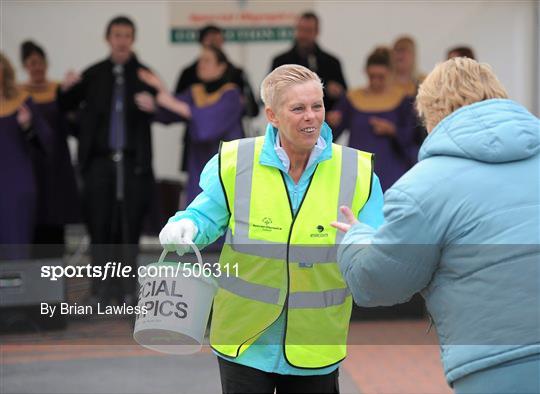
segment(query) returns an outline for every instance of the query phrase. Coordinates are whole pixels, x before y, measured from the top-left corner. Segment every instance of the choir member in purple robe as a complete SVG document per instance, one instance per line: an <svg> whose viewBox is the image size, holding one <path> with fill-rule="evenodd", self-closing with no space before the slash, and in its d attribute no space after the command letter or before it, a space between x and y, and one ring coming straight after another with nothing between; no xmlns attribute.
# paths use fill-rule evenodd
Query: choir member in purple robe
<svg viewBox="0 0 540 394"><path fill-rule="evenodd" d="M401 36L396 39L392 48L393 74L393 82L402 88L407 95L415 97L420 83L425 79L425 75L418 71L416 57L416 43L410 36Z"/></svg>
<svg viewBox="0 0 540 394"><path fill-rule="evenodd" d="M51 155L45 158L41 155L35 156L34 165L37 181L39 199L38 204L37 224L34 242L38 244L56 244L54 248L40 248L39 254L54 252L60 256L63 252L63 248L58 246L64 244L64 224L80 222L80 213L79 196L73 168L67 144L68 130L67 121L63 113L59 111L57 100L58 83L47 79L47 59L44 50L33 42L27 41L21 45L21 60L30 80L20 87L28 93L48 125L52 133Z"/></svg>
<svg viewBox="0 0 540 394"><path fill-rule="evenodd" d="M2 188L0 195L0 259L17 259L29 257L30 245L32 243L35 229L37 191L36 182L32 161L32 153L34 149L44 155L49 154L50 140L50 131L46 123L41 117L29 95L16 86L14 69L8 59L0 52L0 184Z"/></svg>
<svg viewBox="0 0 540 394"><path fill-rule="evenodd" d="M244 137L241 120L243 112L243 104L238 86L230 82L226 72L228 63L227 59L221 50L211 46L203 48L197 66L197 73L201 83L192 84L189 89L175 96L169 93L163 83L153 74L146 70L140 70L139 77L145 82L158 90L157 101L159 107L156 113L155 120L166 124L189 119L189 126L186 131L190 142L190 149L186 151L189 176L188 178L186 204L188 204L202 191L199 185L200 175L206 163L218 152L220 141L227 141ZM144 110L152 111L151 97L147 94L142 93L137 96L139 106Z"/></svg>
<svg viewBox="0 0 540 394"><path fill-rule="evenodd" d="M340 100L335 109L327 115L327 120L333 127L336 139L344 129L350 130L349 146L358 149L375 153L375 169L380 179L383 190L387 189L409 169L415 164L418 151L418 145L415 135L415 126L416 118L412 104L412 98L406 95L404 91L390 82L391 74L390 51L385 48L378 48L368 57L366 69L369 80L368 87L351 90Z"/></svg>
<svg viewBox="0 0 540 394"><path fill-rule="evenodd" d="M419 86L425 78L425 74L418 71L416 56L417 51L415 41L410 36L401 36L395 40L392 50L392 61L393 83L403 89L408 96L411 96L411 100L415 99ZM420 119L417 119L415 129L415 137L419 147L427 136L427 132Z"/></svg>

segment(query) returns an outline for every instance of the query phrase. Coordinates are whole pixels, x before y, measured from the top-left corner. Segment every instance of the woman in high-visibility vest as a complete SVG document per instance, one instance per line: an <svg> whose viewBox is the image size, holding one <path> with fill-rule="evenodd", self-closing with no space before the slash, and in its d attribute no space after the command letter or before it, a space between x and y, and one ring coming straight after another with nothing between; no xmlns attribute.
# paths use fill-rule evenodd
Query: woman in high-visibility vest
<svg viewBox="0 0 540 394"><path fill-rule="evenodd" d="M269 123L265 136L222 143L219 154L209 161L201 175L202 192L188 207L171 218L160 234L160 242L168 249L183 253L187 250L186 239L201 245L209 244L224 233L227 239L220 258L219 289L214 301L210 343L218 357L223 393L319 392L324 393L338 393L338 367L346 355L346 344L352 300L336 261L336 245L340 243L342 235L329 224L341 218L338 207L346 202L352 206L357 218L376 228L382 223L382 193L379 181L373 171L372 154L332 144L332 131L324 121L323 86L318 76L307 68L296 65L284 65L271 72L262 83L261 95ZM237 270L226 268L237 262Z"/></svg>

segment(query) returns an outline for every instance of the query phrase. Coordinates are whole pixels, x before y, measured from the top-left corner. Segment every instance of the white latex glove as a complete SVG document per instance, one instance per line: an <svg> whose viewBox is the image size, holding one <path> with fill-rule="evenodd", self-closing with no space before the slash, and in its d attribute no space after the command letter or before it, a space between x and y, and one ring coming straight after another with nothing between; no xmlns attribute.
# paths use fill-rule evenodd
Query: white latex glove
<svg viewBox="0 0 540 394"><path fill-rule="evenodd" d="M159 235L159 239L162 246L169 251L176 251L177 255L181 256L190 250L189 242L193 242L198 232L196 225L190 219L181 219L180 221L167 223L161 231Z"/></svg>

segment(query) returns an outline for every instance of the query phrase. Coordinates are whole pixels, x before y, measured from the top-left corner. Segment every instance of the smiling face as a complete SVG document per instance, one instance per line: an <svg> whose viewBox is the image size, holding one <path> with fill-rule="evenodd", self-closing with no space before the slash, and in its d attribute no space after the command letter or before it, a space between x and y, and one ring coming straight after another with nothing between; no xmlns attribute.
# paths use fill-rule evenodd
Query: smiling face
<svg viewBox="0 0 540 394"><path fill-rule="evenodd" d="M376 93L380 93L384 92L387 87L390 74L390 69L383 65L371 65L367 67L366 73L368 77L369 83L369 88L372 92Z"/></svg>
<svg viewBox="0 0 540 394"><path fill-rule="evenodd" d="M30 78L30 82L34 84L39 84L45 82L47 69L47 64L45 60L41 55L35 52L28 56L24 62L24 67L28 74Z"/></svg>
<svg viewBox="0 0 540 394"><path fill-rule="evenodd" d="M325 116L325 110L323 102L323 92L320 84L315 81L309 81L290 86L284 92L280 100L277 101L276 109L266 107L266 115L271 124L279 130L281 143L283 147L287 152L304 153L310 152L317 142Z"/></svg>

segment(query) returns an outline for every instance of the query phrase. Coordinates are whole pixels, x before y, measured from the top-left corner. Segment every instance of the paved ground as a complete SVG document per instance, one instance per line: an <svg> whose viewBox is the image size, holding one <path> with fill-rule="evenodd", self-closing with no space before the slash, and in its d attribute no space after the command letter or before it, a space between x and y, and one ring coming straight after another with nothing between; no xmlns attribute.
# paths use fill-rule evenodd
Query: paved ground
<svg viewBox="0 0 540 394"><path fill-rule="evenodd" d="M0 393L176 393L220 393L218 372L215 358L206 346L201 353L191 356L168 356L145 349L135 344L131 339L131 324L126 320L71 321L67 330L37 334L0 336ZM397 321L393 322L367 322L352 323L350 339L349 355L341 370L341 393L359 394L384 393L450 393L442 374L436 342L433 333L426 334L427 323L423 321Z"/></svg>
<svg viewBox="0 0 540 394"><path fill-rule="evenodd" d="M369 394L411 393L434 394L441 394L452 393L445 380L441 364L436 336L432 330L427 334L428 325L427 321L387 321L385 322L353 322L351 326L349 354L343 365L344 369L350 373L355 383L362 393Z"/></svg>

